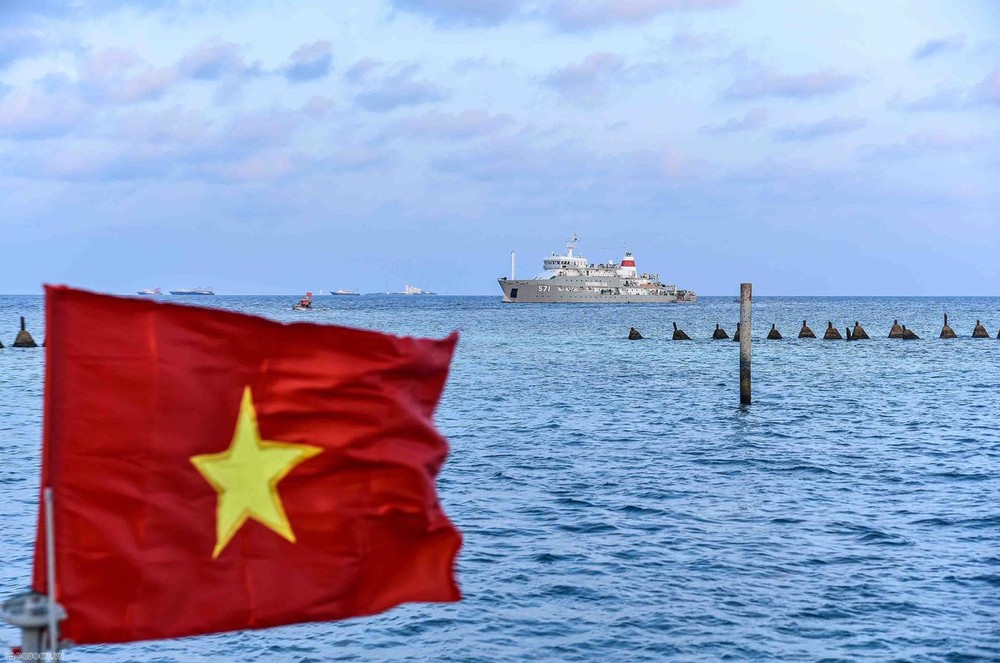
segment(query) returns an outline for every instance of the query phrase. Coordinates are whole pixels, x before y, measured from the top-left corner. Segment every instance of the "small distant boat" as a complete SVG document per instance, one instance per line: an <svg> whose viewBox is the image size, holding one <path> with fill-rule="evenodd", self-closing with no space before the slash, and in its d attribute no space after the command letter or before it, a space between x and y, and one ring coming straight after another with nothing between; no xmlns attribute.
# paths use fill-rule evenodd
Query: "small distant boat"
<svg viewBox="0 0 1000 663"><path fill-rule="evenodd" d="M311 310L313 301L311 292L307 292L305 297L299 300L299 302L295 303L292 308L294 310Z"/></svg>
<svg viewBox="0 0 1000 663"><path fill-rule="evenodd" d="M406 284L402 292L392 292L386 294L401 295L435 295L436 293L429 291L423 290L419 287L413 286Z"/></svg>
<svg viewBox="0 0 1000 663"><path fill-rule="evenodd" d="M172 290L168 292L172 295L178 295L182 296L195 295L215 295L215 294L211 287L198 287L200 288Z"/></svg>
<svg viewBox="0 0 1000 663"><path fill-rule="evenodd" d="M156 288L152 289L146 289L140 290L137 294L145 296L159 296L163 294L160 288Z"/></svg>
<svg viewBox="0 0 1000 663"><path fill-rule="evenodd" d="M352 296L360 295L360 292L349 290L339 289L328 293L334 295L348 296Z"/></svg>

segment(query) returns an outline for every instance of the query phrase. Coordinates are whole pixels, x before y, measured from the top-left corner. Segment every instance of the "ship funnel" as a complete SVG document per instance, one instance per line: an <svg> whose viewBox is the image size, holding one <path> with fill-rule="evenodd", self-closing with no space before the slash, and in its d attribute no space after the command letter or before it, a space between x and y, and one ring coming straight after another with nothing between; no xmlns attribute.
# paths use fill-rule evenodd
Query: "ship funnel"
<svg viewBox="0 0 1000 663"><path fill-rule="evenodd" d="M631 252L626 252L620 264L620 268L618 271L619 275L626 278L635 277L636 273L635 259Z"/></svg>

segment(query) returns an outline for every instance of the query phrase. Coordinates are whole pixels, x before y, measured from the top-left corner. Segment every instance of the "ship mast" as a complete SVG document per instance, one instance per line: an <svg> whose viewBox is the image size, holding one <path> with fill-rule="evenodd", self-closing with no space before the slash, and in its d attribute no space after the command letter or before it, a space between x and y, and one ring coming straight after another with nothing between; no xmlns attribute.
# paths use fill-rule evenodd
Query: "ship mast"
<svg viewBox="0 0 1000 663"><path fill-rule="evenodd" d="M516 260L515 253L513 250L511 253L511 274L510 279L515 281L515 272Z"/></svg>
<svg viewBox="0 0 1000 663"><path fill-rule="evenodd" d="M578 240L576 233L574 232L571 239L567 243L567 257L573 257L573 252L575 244Z"/></svg>

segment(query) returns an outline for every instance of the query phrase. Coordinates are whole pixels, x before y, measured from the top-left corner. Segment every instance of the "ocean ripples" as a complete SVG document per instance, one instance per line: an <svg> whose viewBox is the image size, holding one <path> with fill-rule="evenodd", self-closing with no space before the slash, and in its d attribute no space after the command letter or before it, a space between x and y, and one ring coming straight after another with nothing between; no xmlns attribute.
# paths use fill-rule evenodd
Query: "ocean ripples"
<svg viewBox="0 0 1000 663"><path fill-rule="evenodd" d="M501 306L496 298L319 298L310 319L411 335L443 336L457 326L463 333L436 421L453 448L439 481L440 501L465 537L458 570L465 600L454 605L412 604L370 618L161 642L75 650L80 660L361 660L578 661L611 660L1000 660L1000 340L936 340L944 310L960 335L979 317L995 327L1000 321L1000 299L755 298L754 405L738 408L738 343L708 340L717 321L732 334L739 311L732 298L706 298L694 306ZM35 525L43 354L0 349L0 513L5 531L0 546L0 592L10 594L27 584ZM762 339L771 322L791 337L805 317L815 329L861 321L873 340L858 343ZM208 304L294 321L285 298L217 297ZM41 336L41 298L0 298L0 314L20 309ZM884 337L894 317L917 331L922 341L890 341ZM669 341L674 320L695 340ZM629 325L638 328L647 340L626 342ZM17 634L5 626L0 637L12 642Z"/></svg>

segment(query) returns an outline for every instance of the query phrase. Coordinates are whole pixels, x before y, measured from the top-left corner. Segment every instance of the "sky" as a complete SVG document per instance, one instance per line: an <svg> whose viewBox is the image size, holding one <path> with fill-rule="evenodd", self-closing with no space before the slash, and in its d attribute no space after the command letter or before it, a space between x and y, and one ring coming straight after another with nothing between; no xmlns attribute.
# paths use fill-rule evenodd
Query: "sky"
<svg viewBox="0 0 1000 663"><path fill-rule="evenodd" d="M401 291L406 283L444 294L501 294L495 279L509 274L511 251L516 252L518 277L530 276L576 232L578 253L593 261L620 260L627 247L640 269L703 295L735 295L746 280L758 295L1000 295L1000 4L991 0L786 2L763 0L373 0L361 2L236 1L0 0L0 293L38 293L46 282L117 293L211 285L220 294L280 294L352 289L364 292Z"/></svg>

